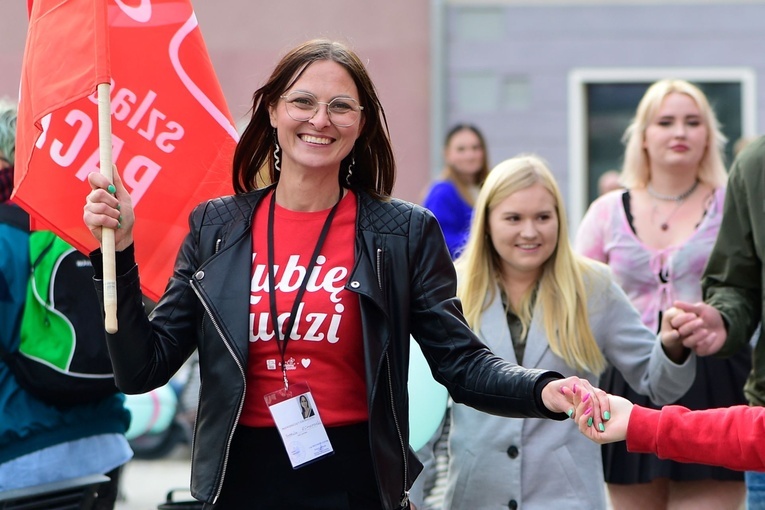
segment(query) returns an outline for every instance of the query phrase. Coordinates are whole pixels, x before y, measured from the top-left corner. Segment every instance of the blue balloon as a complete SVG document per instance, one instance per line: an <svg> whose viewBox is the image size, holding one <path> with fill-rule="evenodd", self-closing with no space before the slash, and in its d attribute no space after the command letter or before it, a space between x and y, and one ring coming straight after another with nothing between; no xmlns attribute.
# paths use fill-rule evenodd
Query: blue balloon
<svg viewBox="0 0 765 510"><path fill-rule="evenodd" d="M171 423L174 417L178 403L176 394L169 384L155 389L143 394L125 395L125 404L131 414L131 422L126 434L127 439L131 440L146 433L158 433L165 430Z"/></svg>
<svg viewBox="0 0 765 510"><path fill-rule="evenodd" d="M446 412L448 400L448 393L445 387L435 381L419 345L414 339L410 338L409 388L410 445L415 451L424 446L436 432Z"/></svg>

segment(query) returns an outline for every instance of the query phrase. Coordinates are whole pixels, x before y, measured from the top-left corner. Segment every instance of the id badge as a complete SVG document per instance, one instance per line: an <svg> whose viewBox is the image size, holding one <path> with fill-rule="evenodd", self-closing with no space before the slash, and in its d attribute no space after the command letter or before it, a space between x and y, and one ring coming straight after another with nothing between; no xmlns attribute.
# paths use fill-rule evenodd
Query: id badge
<svg viewBox="0 0 765 510"><path fill-rule="evenodd" d="M307 382L301 382L265 395L264 398L284 444L293 469L299 468L334 453L332 447L309 388Z"/></svg>

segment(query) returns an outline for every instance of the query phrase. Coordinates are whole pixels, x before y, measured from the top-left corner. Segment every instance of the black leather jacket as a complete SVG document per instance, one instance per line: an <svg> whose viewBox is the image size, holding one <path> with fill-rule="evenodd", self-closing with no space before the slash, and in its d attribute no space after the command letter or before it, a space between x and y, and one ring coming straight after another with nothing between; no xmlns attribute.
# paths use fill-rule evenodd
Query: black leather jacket
<svg viewBox="0 0 765 510"><path fill-rule="evenodd" d="M502 416L566 418L546 410L541 402L541 387L558 373L524 369L493 356L466 326L456 297L456 274L437 222L428 210L401 200L378 201L360 191L358 203L355 265L345 287L359 296L365 355L371 448L380 494L385 510L406 507L407 492L422 467L409 446L407 385L410 333L419 343L436 379L446 387L454 400ZM192 495L211 504L218 499L225 474L231 440L243 406L248 348L248 329L253 210L266 191L260 190L245 194L215 199L198 206L190 216L190 233L183 242L167 289L149 318L145 317L131 248L117 255L119 331L108 338L118 385L126 393L143 393L167 382L194 350L198 348L202 383L192 451ZM94 266L100 267L99 255L94 255Z"/></svg>

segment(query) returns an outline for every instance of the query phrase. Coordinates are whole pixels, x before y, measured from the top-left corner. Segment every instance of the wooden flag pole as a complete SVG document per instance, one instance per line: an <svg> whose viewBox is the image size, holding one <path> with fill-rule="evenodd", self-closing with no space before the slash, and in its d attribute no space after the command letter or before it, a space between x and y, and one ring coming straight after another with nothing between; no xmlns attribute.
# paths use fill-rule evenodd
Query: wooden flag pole
<svg viewBox="0 0 765 510"><path fill-rule="evenodd" d="M101 248L103 257L103 287L105 318L105 330L111 334L118 332L117 311L116 266L115 257L115 230L108 228L102 228ZM100 173L113 182L111 113L110 98L110 83L102 83L97 86L98 105Z"/></svg>

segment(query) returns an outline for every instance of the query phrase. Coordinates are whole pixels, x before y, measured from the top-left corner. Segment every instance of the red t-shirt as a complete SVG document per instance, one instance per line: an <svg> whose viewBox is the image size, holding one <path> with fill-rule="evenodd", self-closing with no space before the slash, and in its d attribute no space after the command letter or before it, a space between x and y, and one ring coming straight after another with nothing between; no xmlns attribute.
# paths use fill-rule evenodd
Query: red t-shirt
<svg viewBox="0 0 765 510"><path fill-rule="evenodd" d="M340 426L368 420L363 347L358 296L344 288L354 264L356 207L357 201L354 193L348 193L340 202L308 282L291 335L286 345L285 362L289 383L308 382L323 423L327 426ZM272 324L269 298L267 236L269 206L271 199L270 193L257 208L253 224L253 257L250 302L249 358L245 402L240 421L244 425L256 427L275 426L264 400L264 396L283 387L282 360ZM277 310L283 338L295 299L330 209L314 212L291 211L276 205L274 215L274 257Z"/></svg>

